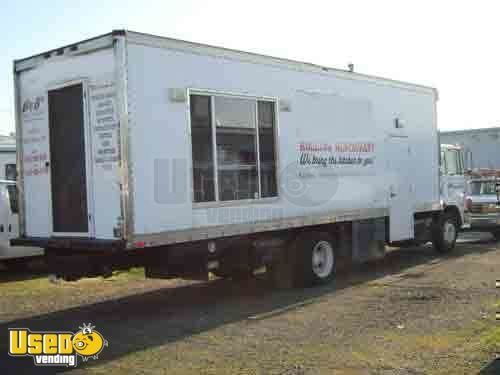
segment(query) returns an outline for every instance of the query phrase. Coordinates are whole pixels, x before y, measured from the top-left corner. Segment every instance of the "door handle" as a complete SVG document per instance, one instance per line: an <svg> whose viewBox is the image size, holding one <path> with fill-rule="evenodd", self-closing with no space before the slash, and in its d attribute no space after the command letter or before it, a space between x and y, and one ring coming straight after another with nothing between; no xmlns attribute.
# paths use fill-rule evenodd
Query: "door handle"
<svg viewBox="0 0 500 375"><path fill-rule="evenodd" d="M393 198L397 196L397 194L393 192L391 192L390 195L391 198Z"/></svg>

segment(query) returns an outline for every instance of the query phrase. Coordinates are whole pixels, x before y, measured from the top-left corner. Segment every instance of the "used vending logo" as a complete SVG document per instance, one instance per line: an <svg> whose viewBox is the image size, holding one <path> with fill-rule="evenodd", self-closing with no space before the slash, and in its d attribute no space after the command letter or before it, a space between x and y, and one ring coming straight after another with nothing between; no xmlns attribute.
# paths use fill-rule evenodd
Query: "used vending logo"
<svg viewBox="0 0 500 375"><path fill-rule="evenodd" d="M77 367L77 358L80 357L84 362L91 358L96 360L103 349L108 343L101 333L94 329L95 327L90 324L83 324L76 333L61 331L49 331L33 332L25 328L15 328L9 329L9 355L13 357L32 356L35 366L56 366Z"/></svg>

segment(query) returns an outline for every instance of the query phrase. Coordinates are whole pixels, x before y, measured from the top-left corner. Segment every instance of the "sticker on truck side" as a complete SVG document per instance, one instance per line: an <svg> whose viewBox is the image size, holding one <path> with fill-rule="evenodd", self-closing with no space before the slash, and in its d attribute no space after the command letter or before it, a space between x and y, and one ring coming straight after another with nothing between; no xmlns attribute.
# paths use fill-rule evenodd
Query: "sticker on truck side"
<svg viewBox="0 0 500 375"><path fill-rule="evenodd" d="M328 143L321 143L299 142L297 148L299 153L298 160L298 165L302 167L344 168L349 167L356 167L365 168L374 165L375 157L375 144L371 142L350 142Z"/></svg>
<svg viewBox="0 0 500 375"><path fill-rule="evenodd" d="M48 160L48 139L46 126L47 122L47 100L46 96L39 94L30 95L23 100L21 110L21 118L24 135L23 140L24 151L23 156L24 176L40 176L48 174L48 167L46 163Z"/></svg>
<svg viewBox="0 0 500 375"><path fill-rule="evenodd" d="M95 164L105 170L112 169L119 159L119 124L117 107L116 102L116 89L113 83L89 85L91 121L93 127L94 147L94 158Z"/></svg>

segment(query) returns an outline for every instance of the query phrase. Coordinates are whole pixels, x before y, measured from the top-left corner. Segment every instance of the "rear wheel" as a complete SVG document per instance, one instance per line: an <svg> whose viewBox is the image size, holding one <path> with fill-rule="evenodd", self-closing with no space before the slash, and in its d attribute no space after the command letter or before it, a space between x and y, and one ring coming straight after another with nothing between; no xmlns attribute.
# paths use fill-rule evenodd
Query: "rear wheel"
<svg viewBox="0 0 500 375"><path fill-rule="evenodd" d="M494 238L496 241L500 241L500 230L495 230L497 231L492 232L492 234Z"/></svg>
<svg viewBox="0 0 500 375"><path fill-rule="evenodd" d="M325 233L312 233L306 234L299 237L294 247L296 252L295 277L294 276L296 286L311 286L325 284L331 281L335 278L336 270L336 255L334 242L331 236Z"/></svg>
<svg viewBox="0 0 500 375"><path fill-rule="evenodd" d="M456 242L458 234L458 220L456 216L452 213L444 213L438 220L435 226L433 236L433 243L435 250L441 253L449 253L454 249Z"/></svg>

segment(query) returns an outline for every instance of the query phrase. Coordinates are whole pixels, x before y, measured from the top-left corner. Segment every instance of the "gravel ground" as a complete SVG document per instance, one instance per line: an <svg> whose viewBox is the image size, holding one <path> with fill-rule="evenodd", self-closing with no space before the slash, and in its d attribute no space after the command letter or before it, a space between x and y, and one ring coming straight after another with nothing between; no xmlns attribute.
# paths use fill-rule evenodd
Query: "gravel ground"
<svg viewBox="0 0 500 375"><path fill-rule="evenodd" d="M314 289L278 291L271 289L263 276L243 283L216 279L207 282L144 280L140 271L119 274L108 280L88 279L73 283L52 283L40 275L17 277L4 273L0 291L0 330L4 336L0 343L0 373L41 373L42 369L34 367L31 359L11 358L7 357L8 327L27 327L33 330L75 330L84 322L92 322L110 343L98 360L80 364L72 373L112 374L116 373L173 374L336 374L341 375L500 374L500 369L494 358L500 338L500 326L495 321L495 311L500 309L500 298L494 282L500 275L500 245L476 234L466 234L453 254L440 257L429 247L392 250L384 260L361 266L340 275L334 284ZM49 374L55 369L44 369Z"/></svg>

